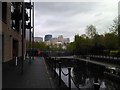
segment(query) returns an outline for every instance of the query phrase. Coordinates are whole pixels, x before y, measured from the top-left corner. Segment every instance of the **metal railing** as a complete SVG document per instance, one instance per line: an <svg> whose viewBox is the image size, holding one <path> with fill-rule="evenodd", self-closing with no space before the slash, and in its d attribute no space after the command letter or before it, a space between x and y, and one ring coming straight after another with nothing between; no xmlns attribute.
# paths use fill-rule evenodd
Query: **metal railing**
<svg viewBox="0 0 120 90"><path fill-rule="evenodd" d="M56 58L52 59L53 58L49 58L49 60L47 60L51 69L52 69L53 72L54 70L54 74L56 77L56 66L58 63L58 70L59 68L58 73L58 86L62 86L62 80L64 82L62 79L62 74L68 78L68 90L71 90L72 86L71 88L71 81L72 81L76 88L76 89L81 90L79 87L78 83L77 85L74 79L71 74L71 67L66 68L68 69L68 72L66 73L63 71L61 65L62 67L62 63L60 59L57 63L56 60L57 62ZM94 85L94 89L96 86L97 85ZM95 90L96 90L96 89L95 88ZM97 88L97 90L98 90L98 89Z"/></svg>
<svg viewBox="0 0 120 90"><path fill-rule="evenodd" d="M74 84L77 89L80 90L80 89L76 84L73 77L72 78L71 71L71 67L68 67L68 73L64 73L64 72L61 68L61 64L63 63L59 62L59 85L61 85L61 72L64 76L68 76L68 86L69 90L71 90L71 82L72 80Z"/></svg>
<svg viewBox="0 0 120 90"><path fill-rule="evenodd" d="M62 81L61 76L61 72L64 76L68 76L68 86L69 90L71 90L71 68L69 66L68 71L68 73L66 74L64 73L61 67L61 62L59 62L59 85L61 85L61 79Z"/></svg>
<svg viewBox="0 0 120 90"><path fill-rule="evenodd" d="M49 65L51 69L54 73L55 78L56 76L56 66L58 65L59 72L58 73L58 86L61 86L62 85L62 81L63 81L61 77L62 73L64 76L68 76L68 89L71 90L71 68L69 66L68 71L68 73L64 73L61 67L62 62L60 60L57 62L56 63L56 58L52 59L50 57L47 61L47 62Z"/></svg>
<svg viewBox="0 0 120 90"><path fill-rule="evenodd" d="M77 58L83 58L89 60L90 60L93 61L91 60L96 61L110 64L120 65L120 57L115 56L111 56L99 55L84 55L84 57L82 56L77 56Z"/></svg>

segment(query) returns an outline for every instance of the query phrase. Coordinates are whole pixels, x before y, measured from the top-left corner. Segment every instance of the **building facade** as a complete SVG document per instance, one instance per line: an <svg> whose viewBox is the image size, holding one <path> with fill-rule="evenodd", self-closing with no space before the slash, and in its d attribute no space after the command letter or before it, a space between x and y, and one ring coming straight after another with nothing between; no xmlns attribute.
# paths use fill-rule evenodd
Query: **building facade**
<svg viewBox="0 0 120 90"><path fill-rule="evenodd" d="M41 37L34 37L34 42L43 42L43 38Z"/></svg>
<svg viewBox="0 0 120 90"><path fill-rule="evenodd" d="M68 38L64 38L63 40L63 44L67 44L70 43L70 39Z"/></svg>
<svg viewBox="0 0 120 90"><path fill-rule="evenodd" d="M45 35L44 41L48 41L52 39L52 35L48 34L49 35Z"/></svg>
<svg viewBox="0 0 120 90"><path fill-rule="evenodd" d="M22 26L22 20L20 16L19 15L21 12L22 7L21 3L16 3L15 7L18 9L14 9L13 7L14 3L13 4L9 2L2 2L2 20L0 20L0 21L2 24L2 61L3 65L7 65L5 64L10 63L14 64L15 62L15 57L19 58L18 59L19 61L22 56L22 29L21 24ZM24 35L23 41L24 43L23 47L24 51L23 50L25 56L26 48L26 40ZM14 13L15 11L17 15L18 14L16 18L12 16L14 15L12 14L16 14Z"/></svg>
<svg viewBox="0 0 120 90"><path fill-rule="evenodd" d="M50 41L51 46L52 45L54 45L58 42L58 38L52 38Z"/></svg>
<svg viewBox="0 0 120 90"><path fill-rule="evenodd" d="M59 35L61 36L58 36L58 42L63 42L63 35Z"/></svg>
<svg viewBox="0 0 120 90"><path fill-rule="evenodd" d="M49 40L45 41L46 45L51 46L52 45L56 45L58 48L61 47L64 49L67 49L67 44L71 43L70 42L70 39L68 38L64 38L63 35L60 35L56 38L52 38Z"/></svg>

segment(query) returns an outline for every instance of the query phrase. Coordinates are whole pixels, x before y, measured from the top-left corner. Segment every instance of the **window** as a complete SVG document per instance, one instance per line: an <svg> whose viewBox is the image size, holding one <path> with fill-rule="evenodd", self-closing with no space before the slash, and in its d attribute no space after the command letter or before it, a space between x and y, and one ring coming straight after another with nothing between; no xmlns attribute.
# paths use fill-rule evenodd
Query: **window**
<svg viewBox="0 0 120 90"><path fill-rule="evenodd" d="M7 14L7 2L2 2L2 21L6 23L7 19L6 21L7 16L6 18Z"/></svg>
<svg viewBox="0 0 120 90"><path fill-rule="evenodd" d="M21 18L21 14L20 9L21 9L20 4L22 3L18 2L12 2L11 5L11 25L12 29L19 32L20 26L20 21L22 17Z"/></svg>

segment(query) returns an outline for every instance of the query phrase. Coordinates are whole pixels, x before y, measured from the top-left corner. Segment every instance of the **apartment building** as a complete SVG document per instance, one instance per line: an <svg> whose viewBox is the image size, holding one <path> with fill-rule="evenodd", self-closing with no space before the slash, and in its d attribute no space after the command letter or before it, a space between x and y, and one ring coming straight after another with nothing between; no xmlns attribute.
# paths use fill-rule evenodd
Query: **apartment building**
<svg viewBox="0 0 120 90"><path fill-rule="evenodd" d="M18 3L2 2L2 19L0 21L2 24L2 59L3 67L5 67L9 65L14 65L15 63L15 56L16 58L17 56L18 60L22 60L20 59L22 56L22 19L21 15L22 11L22 4L20 2ZM24 52L23 50L25 56L26 41L25 36L24 34L24 40L23 38L24 46L23 44ZM25 31L24 32L25 34Z"/></svg>

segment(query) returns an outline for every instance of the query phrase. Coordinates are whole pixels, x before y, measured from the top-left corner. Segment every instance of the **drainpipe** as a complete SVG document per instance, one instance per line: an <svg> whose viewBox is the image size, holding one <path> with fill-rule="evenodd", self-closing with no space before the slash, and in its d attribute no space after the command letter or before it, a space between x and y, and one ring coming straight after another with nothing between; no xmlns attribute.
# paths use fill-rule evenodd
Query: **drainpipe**
<svg viewBox="0 0 120 90"><path fill-rule="evenodd" d="M23 75L23 66L24 54L24 35L25 25L24 27L25 20L24 22L25 18L24 16L25 6L23 1L22 3L22 8L23 16L22 21L23 25L22 30L22 63L21 72Z"/></svg>

